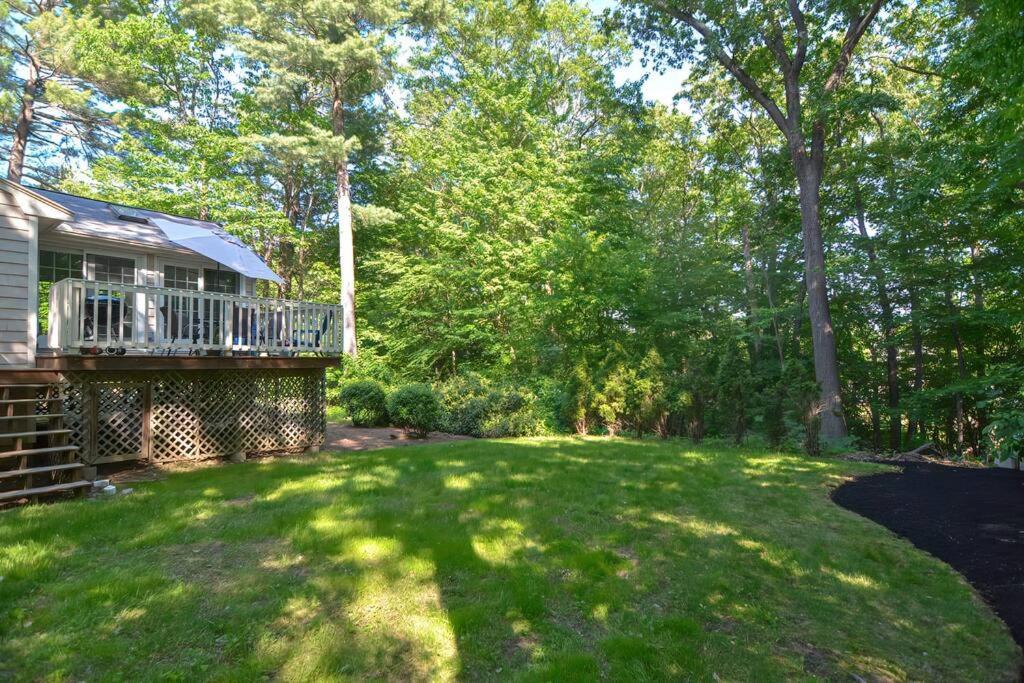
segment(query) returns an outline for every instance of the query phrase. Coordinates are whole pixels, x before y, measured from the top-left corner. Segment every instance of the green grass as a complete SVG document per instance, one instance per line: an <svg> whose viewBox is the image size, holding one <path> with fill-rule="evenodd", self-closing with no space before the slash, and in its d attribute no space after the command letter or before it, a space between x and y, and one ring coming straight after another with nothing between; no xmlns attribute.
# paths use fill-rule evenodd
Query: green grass
<svg viewBox="0 0 1024 683"><path fill-rule="evenodd" d="M1008 680L1016 674L1020 654L1002 625L952 570L883 529L830 503L828 488L876 466L668 442L549 439L496 442L473 441L235 465L178 474L160 482L138 485L133 496L26 508L0 515L0 678L65 680L184 679L252 680L267 675L285 680L338 679L612 679L770 680L809 678Z"/></svg>

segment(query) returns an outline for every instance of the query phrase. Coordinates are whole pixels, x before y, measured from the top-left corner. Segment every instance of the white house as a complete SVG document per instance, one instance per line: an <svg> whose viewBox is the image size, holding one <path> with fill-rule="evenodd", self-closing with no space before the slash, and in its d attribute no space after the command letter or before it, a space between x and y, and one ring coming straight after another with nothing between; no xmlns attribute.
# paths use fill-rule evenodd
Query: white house
<svg viewBox="0 0 1024 683"><path fill-rule="evenodd" d="M213 223L46 190L31 189L0 179L0 503L20 486L26 491L38 489L38 478L64 476L76 463L92 465L135 459L153 462L315 447L322 441L324 426L324 369L336 362L341 349L340 306L256 297L257 281L278 278L254 252ZM63 469L45 471L57 457ZM29 429L27 421L47 429Z"/></svg>

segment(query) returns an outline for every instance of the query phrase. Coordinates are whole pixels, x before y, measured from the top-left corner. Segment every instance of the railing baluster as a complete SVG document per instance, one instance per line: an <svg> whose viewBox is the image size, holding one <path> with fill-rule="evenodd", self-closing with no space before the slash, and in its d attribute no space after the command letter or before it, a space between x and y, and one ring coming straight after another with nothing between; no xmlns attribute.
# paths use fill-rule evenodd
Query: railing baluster
<svg viewBox="0 0 1024 683"><path fill-rule="evenodd" d="M103 347L118 346L132 349L149 350L181 348L202 350L215 349L292 355L307 351L336 354L343 346L341 323L342 306L218 293L76 279L67 279L51 285L48 346L68 351L86 346Z"/></svg>

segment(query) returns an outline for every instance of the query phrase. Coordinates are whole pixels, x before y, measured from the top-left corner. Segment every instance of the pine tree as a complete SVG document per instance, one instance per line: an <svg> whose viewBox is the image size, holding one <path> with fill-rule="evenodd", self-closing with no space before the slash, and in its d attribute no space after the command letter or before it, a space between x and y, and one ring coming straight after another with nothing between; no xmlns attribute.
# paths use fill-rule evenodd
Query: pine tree
<svg viewBox="0 0 1024 683"><path fill-rule="evenodd" d="M263 137L262 142L277 154L328 161L334 167L339 244L344 353L356 356L355 273L350 157L361 141L350 133L349 118L370 105L370 98L386 84L394 71L394 42L385 40L406 25L426 26L439 13L429 0L410 2L399 0L370 0L323 2L316 0L225 0L214 7L232 18L238 29L238 45L251 62L251 71L257 80L257 99L275 108L295 100L310 100L319 116L306 123L304 132L292 135L272 134Z"/></svg>
<svg viewBox="0 0 1024 683"><path fill-rule="evenodd" d="M0 9L0 138L7 138L0 147L0 157L7 157L7 179L20 184L26 174L38 184L53 185L72 158L81 157L88 159L114 140L110 101L133 98L146 103L148 92L141 63L118 39L127 30L137 30L141 34L152 33L150 17L139 14L103 16L88 4L74 6L63 0L8 0ZM116 8L105 7L107 13L113 15Z"/></svg>

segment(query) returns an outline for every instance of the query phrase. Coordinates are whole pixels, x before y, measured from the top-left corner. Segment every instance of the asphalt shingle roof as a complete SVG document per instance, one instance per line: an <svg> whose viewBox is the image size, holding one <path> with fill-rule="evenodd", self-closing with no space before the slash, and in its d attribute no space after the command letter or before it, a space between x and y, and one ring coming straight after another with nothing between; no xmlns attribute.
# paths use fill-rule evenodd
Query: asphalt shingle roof
<svg viewBox="0 0 1024 683"><path fill-rule="evenodd" d="M74 214L74 219L60 224L54 229L60 233L125 241L156 248L179 250L183 248L169 241L162 230L154 224L147 224L120 219L116 213L118 205L107 202L54 191L33 188L33 191L59 204ZM148 218L158 218L207 229L221 237L239 246L245 246L243 242L226 232L218 224L134 207L129 207L132 214Z"/></svg>

